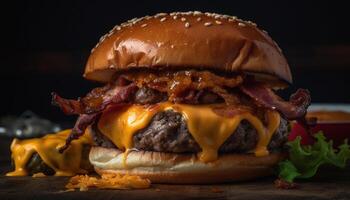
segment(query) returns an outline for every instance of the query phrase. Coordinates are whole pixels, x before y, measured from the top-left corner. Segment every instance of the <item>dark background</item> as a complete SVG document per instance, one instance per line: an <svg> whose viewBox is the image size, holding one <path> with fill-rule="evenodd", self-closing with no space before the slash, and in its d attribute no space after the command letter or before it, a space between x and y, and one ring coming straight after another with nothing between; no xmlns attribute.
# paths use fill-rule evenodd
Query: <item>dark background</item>
<svg viewBox="0 0 350 200"><path fill-rule="evenodd" d="M299 87L311 89L313 102L350 103L350 96L348 86L350 82L348 75L350 71L350 48L349 7L342 1L230 1L217 0L207 1L200 0L174 1L166 0L152 1L93 1L89 2L81 0L79 1L13 1L9 4L1 6L1 25L2 35L1 51L0 84L1 94L0 103L0 116L11 114L17 115L28 109L52 120L63 120L75 118L66 118L57 108L50 106L50 91L56 91L63 96L73 98L83 95L98 84L89 82L83 79L81 75L91 48L97 43L98 39L115 25L132 18L163 12L196 10L235 15L243 19L254 21L261 27L269 32L270 36L278 42L289 62L294 76L294 85L283 96Z"/></svg>

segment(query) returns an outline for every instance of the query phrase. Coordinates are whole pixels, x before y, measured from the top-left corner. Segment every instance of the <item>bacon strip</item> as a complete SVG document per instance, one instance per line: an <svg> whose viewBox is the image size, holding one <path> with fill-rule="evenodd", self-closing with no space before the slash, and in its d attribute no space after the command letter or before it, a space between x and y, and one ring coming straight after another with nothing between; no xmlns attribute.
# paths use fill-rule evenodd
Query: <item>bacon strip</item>
<svg viewBox="0 0 350 200"><path fill-rule="evenodd" d="M220 96L220 97L224 99L225 103L228 105L232 105L236 104L240 102L237 96L233 94L228 92L227 90L222 88L223 87L215 87L209 90L216 94Z"/></svg>
<svg viewBox="0 0 350 200"><path fill-rule="evenodd" d="M251 83L240 86L240 89L246 94L256 101L260 105L267 108L279 111L283 116L290 120L300 119L305 117L307 109L311 102L311 98L308 90L304 89L298 89L296 93L292 94L289 101L285 101L278 96L270 89L261 84L257 83Z"/></svg>
<svg viewBox="0 0 350 200"><path fill-rule="evenodd" d="M218 95L224 99L227 104L232 104L237 102L237 100L233 95L229 94L225 88L234 88L240 85L243 81L243 75L237 75L229 77L220 76L208 71L201 71L189 70L187 71L181 71L175 72L169 71L154 73L150 72L146 73L141 71L142 72L134 72L123 74L123 78L133 82L140 87L146 86L155 90L162 92L167 92L168 94L169 101L180 103L196 102L198 92L203 90L207 90L212 92Z"/></svg>
<svg viewBox="0 0 350 200"><path fill-rule="evenodd" d="M87 127L93 123L100 115L103 110L109 105L121 106L130 101L134 95L137 90L137 86L134 84L130 84L126 86L117 86L98 95L97 98L101 98L102 100L96 103L96 101L91 101L93 91L89 93L86 97L76 100L71 100L65 99L59 96L55 93L53 93L53 103L61 108L65 114L80 114L70 134L67 138L64 146L60 147L59 152L64 152L64 150L68 148L71 142L76 139L83 135Z"/></svg>
<svg viewBox="0 0 350 200"><path fill-rule="evenodd" d="M75 100L65 99L59 96L57 93L53 92L51 93L52 97L52 105L59 106L64 113L64 114L69 115L74 115L79 114L83 112L83 110L81 106L81 102L79 100Z"/></svg>
<svg viewBox="0 0 350 200"><path fill-rule="evenodd" d="M71 142L74 140L79 139L79 137L83 135L87 127L92 124L96 120L99 115L99 113L94 113L96 114L83 114L79 115L79 116L70 134L66 139L66 141L65 145L59 148L59 152L62 153L69 147Z"/></svg>
<svg viewBox="0 0 350 200"><path fill-rule="evenodd" d="M60 107L63 112L68 115L81 114L91 114L100 112L105 109L108 105L112 104L116 104L130 100L131 94L133 94L137 91L138 87L134 84L130 84L127 86L116 86L108 91L102 92L97 95L93 95L91 94L94 90L85 97L77 100L65 99L61 97L56 93L52 92L52 104Z"/></svg>
<svg viewBox="0 0 350 200"><path fill-rule="evenodd" d="M227 105L223 106L216 106L212 108L213 112L214 112L218 115L225 117L232 118L232 117L246 113L252 113L252 109L250 107L241 105Z"/></svg>

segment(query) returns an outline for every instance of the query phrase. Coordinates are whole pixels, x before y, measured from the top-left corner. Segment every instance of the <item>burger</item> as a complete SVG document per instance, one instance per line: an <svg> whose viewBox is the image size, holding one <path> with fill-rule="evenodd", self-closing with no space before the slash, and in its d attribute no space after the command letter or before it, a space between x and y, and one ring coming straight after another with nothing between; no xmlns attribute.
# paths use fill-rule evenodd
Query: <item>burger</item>
<svg viewBox="0 0 350 200"><path fill-rule="evenodd" d="M53 92L53 103L59 106L65 114L79 115L75 125L66 140L65 145L60 148L61 153L70 148L71 142L86 134L92 135L93 145L90 151L89 160L98 174L124 174L135 175L149 179L155 183L217 183L253 179L258 177L270 175L278 162L284 158L284 145L287 140L290 120L304 121L307 108L311 102L308 90L299 89L286 101L279 97L275 92L289 86L293 82L289 66L279 47L266 32L258 28L255 23L232 16L194 11L190 12L160 13L155 15L134 19L113 28L92 50L87 62L84 75L86 79L103 83L102 87L95 88L84 97L74 100L66 99Z"/></svg>

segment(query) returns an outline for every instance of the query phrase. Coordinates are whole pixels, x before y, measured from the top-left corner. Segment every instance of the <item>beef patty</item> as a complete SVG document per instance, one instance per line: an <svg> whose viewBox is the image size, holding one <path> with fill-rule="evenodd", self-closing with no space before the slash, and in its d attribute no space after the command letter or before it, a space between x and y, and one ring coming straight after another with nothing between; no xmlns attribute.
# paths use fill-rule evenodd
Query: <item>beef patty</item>
<svg viewBox="0 0 350 200"><path fill-rule="evenodd" d="M201 151L200 147L189 132L185 119L181 114L170 110L158 113L152 118L152 120L148 126L134 134L133 139L134 148L141 150L148 151L168 152L177 153L193 153ZM258 134L254 127L247 121L243 120L235 131L224 143L219 150L221 153L242 152L246 152L252 150L256 147L258 139ZM274 134L268 146L269 150L277 150L281 148L287 140L288 132L288 123L285 119L281 118L281 122L279 127ZM95 123L92 127L92 131L90 131L94 139L95 145L96 145L108 148L117 148L110 140L100 133Z"/></svg>

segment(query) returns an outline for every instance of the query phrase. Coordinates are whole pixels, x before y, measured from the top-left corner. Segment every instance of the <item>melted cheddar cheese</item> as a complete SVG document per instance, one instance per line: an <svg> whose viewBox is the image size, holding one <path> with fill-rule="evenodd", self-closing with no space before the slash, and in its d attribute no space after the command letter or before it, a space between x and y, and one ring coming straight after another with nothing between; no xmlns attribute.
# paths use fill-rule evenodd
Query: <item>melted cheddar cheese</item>
<svg viewBox="0 0 350 200"><path fill-rule="evenodd" d="M89 134L85 134L77 140L72 141L70 147L62 154L58 152L58 148L64 145L67 138L71 131L72 130L65 130L54 134L49 134L41 138L38 138L22 140L14 139L11 145L12 158L14 162L15 166L15 170L6 174L6 176L24 176L28 175L26 168L27 164L35 152L39 154L44 163L50 167L55 170L55 176L70 176L74 175L78 173L86 173L86 170L81 169L80 166L82 158L83 145L88 144L92 144L92 140Z"/></svg>
<svg viewBox="0 0 350 200"><path fill-rule="evenodd" d="M208 162L216 160L218 156L218 150L228 137L233 134L242 120L248 120L257 131L259 138L255 151L255 156L265 156L269 154L267 147L273 134L280 124L280 115L274 111L267 111L266 115L267 121L267 126L264 125L262 121L251 113L247 112L230 117L224 117L216 114L211 107L214 105L196 105L174 104L167 102L163 102L150 106L134 105L121 109L109 109L103 113L98 123L98 127L102 133L114 143L119 149L126 150L133 148L133 136L137 131L146 127L150 122L152 118L156 113L168 110L173 110L182 114L185 118L190 133L202 149L198 156L201 161Z"/></svg>

